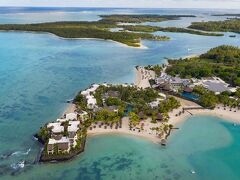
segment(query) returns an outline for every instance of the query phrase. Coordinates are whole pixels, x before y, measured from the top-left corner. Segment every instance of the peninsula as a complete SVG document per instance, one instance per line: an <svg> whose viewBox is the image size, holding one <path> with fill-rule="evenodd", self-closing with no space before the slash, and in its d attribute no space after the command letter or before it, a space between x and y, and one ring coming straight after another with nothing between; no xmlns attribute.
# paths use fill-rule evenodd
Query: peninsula
<svg viewBox="0 0 240 180"><path fill-rule="evenodd" d="M217 21L199 22L193 22L188 28L199 30L205 31L218 32L231 32L240 33L240 19L236 18L232 18L224 21Z"/></svg>
<svg viewBox="0 0 240 180"><path fill-rule="evenodd" d="M106 40L111 40L125 44L129 46L136 47L141 47L141 39L145 39L161 41L165 41L171 38L164 36L157 36L150 33L151 32L159 31L172 32L182 32L200 35L213 36L222 36L222 34L214 33L210 33L187 29L185 28L173 28L171 27L167 28L147 26L140 25L135 27L131 25L124 25L124 23L133 23L137 24L147 22L158 22L178 19L182 17L195 17L190 15L103 15L101 20L92 22L83 21L63 22L40 23L38 24L6 24L0 25L0 30L5 31L18 31L41 32L46 32L54 34L60 37L67 38L96 38ZM123 28L119 31L111 31L112 28ZM141 32L135 32L139 30Z"/></svg>
<svg viewBox="0 0 240 180"><path fill-rule="evenodd" d="M177 124L187 117L198 114L206 114L215 115L228 118L238 122L236 117L240 117L240 90L237 85L238 81L229 81L228 77L221 76L222 72L228 71L232 73L231 76L238 76L239 73L229 69L229 63L236 63L234 68L239 69L240 51L239 47L225 46L221 46L212 49L199 57L180 60L169 60L169 64L165 65L150 65L145 67L137 66L136 69L137 75L135 85L123 84L119 85L107 84L93 84L87 89L79 92L73 102L73 109L69 112L65 113L62 117L53 122L44 125L36 135L38 139L44 146L41 156L40 161L46 162L53 161L62 161L70 159L83 151L87 135L96 135L106 133L123 133L144 137L162 145L166 145L168 137L173 129L177 129ZM184 72L192 69L191 62L196 65L196 59L199 65L194 71L197 75ZM190 67L185 67L185 61L190 62ZM206 74L209 70L206 70L206 63L211 72ZM219 66L219 73L215 68ZM217 77L217 74L223 78Z"/></svg>

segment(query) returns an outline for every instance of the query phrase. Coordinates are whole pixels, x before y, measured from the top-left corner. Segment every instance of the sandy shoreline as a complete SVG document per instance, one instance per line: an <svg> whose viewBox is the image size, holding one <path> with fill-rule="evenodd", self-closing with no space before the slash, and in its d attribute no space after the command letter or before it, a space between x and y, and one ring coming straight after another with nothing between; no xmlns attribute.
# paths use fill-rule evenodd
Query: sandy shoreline
<svg viewBox="0 0 240 180"><path fill-rule="evenodd" d="M173 117L173 113L172 111L172 115L170 115L170 119L169 123L174 125L175 128L179 128L179 126L190 118L192 117L199 116L212 116L221 118L223 121L227 121L227 122L236 124L240 124L240 119L236 117L240 117L240 111L234 112L232 112L228 110L224 110L220 108L221 109L207 110L209 109L195 110L189 110L185 111L185 113L181 115L176 117L175 114ZM154 143L160 144L161 140L155 133L154 131L150 130L150 128L145 128L147 129L142 132L134 131L129 130L129 129L128 125L123 125L122 128L116 129L110 129L109 127L106 129L97 127L91 130L88 130L88 135L91 137L99 135L112 134L122 134L136 136L152 141ZM174 113L176 113L180 112L182 107L177 110L174 111ZM156 126L160 125L161 124L156 125L157 124L153 124ZM143 123L147 124L146 121ZM191 116L190 112L191 113L193 114ZM125 121L124 119L123 122Z"/></svg>
<svg viewBox="0 0 240 180"><path fill-rule="evenodd" d="M158 144L160 143L160 139L156 137L144 135L142 134L132 133L127 131L117 130L113 130L111 131L95 132L88 132L88 136L91 137L97 136L100 135L118 135L118 134L122 135L120 134L125 135L123 134L127 135L141 137L154 143Z"/></svg>
<svg viewBox="0 0 240 180"><path fill-rule="evenodd" d="M180 128L178 127L187 120L192 117L199 116L212 116L221 118L223 121L227 121L227 122L236 124L240 124L240 110L235 109L231 109L231 112L229 107L225 107L222 105L218 105L214 110L204 109L197 109L185 110L185 112L180 115L176 116L180 111L181 113L183 108L192 107L201 107L194 102L188 101L180 98L176 98L181 102L181 107L177 109L175 109L171 112L169 114L169 122L167 123L174 125L175 128ZM117 129L116 130L114 126L112 129L109 126L105 129L103 124L101 127L99 127L100 123L96 123L91 126L95 128L93 128L88 130L88 134L91 138L92 137L99 135L112 134L122 134L141 137L154 143L159 144L161 143L161 139L157 136L157 133L153 130L150 129L153 127L158 127L161 125L161 121L155 124L151 123L151 119L147 119L140 122L144 124L144 130L139 131L139 129L135 128L135 131L129 129L129 118L125 116L122 120L122 127ZM75 111L76 107L74 104L69 104L64 112L65 113L70 113Z"/></svg>
<svg viewBox="0 0 240 180"><path fill-rule="evenodd" d="M90 129L92 130L88 130L88 134L89 136L93 136L105 134L123 134L137 136L144 138L151 141L155 143L160 143L161 139L159 138L158 137L155 131L151 130L151 127L156 127L160 126L161 123L153 124L150 121L150 119L146 119L140 123L144 123L144 130L139 131L138 129L134 128L136 130L130 130L129 127L129 119L128 117L124 117L122 120L122 127L117 129L116 130L114 126L112 129L109 127L108 126L106 130L103 126L100 128L99 129L99 124L94 126L96 126L97 127Z"/></svg>
<svg viewBox="0 0 240 180"><path fill-rule="evenodd" d="M136 74L135 81L135 85L139 88L146 88L151 87L150 83L149 82L150 79L154 79L155 77L156 76L154 71L145 69L144 67L139 66L135 68L136 73L134 74Z"/></svg>
<svg viewBox="0 0 240 180"><path fill-rule="evenodd" d="M200 106L195 103L190 101L184 100L180 98L176 98L181 102L181 107L175 110L169 114L170 118L169 123L175 125L173 126L177 126L187 120L188 118L196 116L213 116L218 117L227 122L240 124L240 109L239 111L236 107L235 109L233 108L225 107L222 105L217 105L215 109L212 110L208 109L196 109L186 110L184 114L180 114L182 115L176 117L176 114L180 111L181 111L183 107L187 108L188 107L195 107Z"/></svg>

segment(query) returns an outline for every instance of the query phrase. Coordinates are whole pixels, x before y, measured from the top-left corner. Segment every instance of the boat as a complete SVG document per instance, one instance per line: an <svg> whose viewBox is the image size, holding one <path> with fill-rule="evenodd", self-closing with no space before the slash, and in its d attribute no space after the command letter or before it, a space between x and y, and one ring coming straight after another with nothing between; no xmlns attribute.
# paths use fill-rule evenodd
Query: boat
<svg viewBox="0 0 240 180"><path fill-rule="evenodd" d="M229 35L229 37L233 37L232 38L236 37L236 35Z"/></svg>

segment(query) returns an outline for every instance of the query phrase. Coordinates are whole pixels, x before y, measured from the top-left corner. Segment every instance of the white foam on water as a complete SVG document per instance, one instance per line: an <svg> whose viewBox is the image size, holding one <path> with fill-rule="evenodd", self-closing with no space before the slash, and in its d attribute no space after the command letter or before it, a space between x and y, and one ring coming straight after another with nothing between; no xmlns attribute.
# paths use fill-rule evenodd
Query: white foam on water
<svg viewBox="0 0 240 180"><path fill-rule="evenodd" d="M25 167L25 161L19 161L21 162L11 164L11 168L13 168L15 170L21 169Z"/></svg>
<svg viewBox="0 0 240 180"><path fill-rule="evenodd" d="M28 155L31 150L31 148L29 148L26 152L18 151L15 152L10 155L12 156L16 155L17 156L24 155Z"/></svg>

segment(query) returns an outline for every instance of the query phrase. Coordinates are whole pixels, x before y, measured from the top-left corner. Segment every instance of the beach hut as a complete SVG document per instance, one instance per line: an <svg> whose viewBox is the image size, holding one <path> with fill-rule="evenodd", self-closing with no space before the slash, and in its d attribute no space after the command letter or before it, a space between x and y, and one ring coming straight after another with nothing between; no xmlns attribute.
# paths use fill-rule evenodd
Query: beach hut
<svg viewBox="0 0 240 180"><path fill-rule="evenodd" d="M138 113L139 118L142 120L143 120L145 116L143 112L142 111Z"/></svg>
<svg viewBox="0 0 240 180"><path fill-rule="evenodd" d="M163 119L163 115L160 113L158 113L156 117L157 122L158 121L162 121Z"/></svg>

